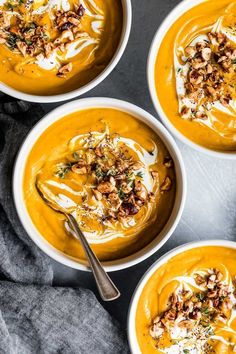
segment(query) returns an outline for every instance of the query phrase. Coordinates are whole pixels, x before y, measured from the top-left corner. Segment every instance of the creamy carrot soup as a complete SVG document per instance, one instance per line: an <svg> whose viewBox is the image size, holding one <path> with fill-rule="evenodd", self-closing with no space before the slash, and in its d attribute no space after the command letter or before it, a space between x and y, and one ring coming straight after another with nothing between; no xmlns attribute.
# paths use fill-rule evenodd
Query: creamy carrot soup
<svg viewBox="0 0 236 354"><path fill-rule="evenodd" d="M172 258L158 269L149 279L142 292L138 305L136 315L136 332L142 354L155 354L159 353L176 354L214 354L235 353L236 349L236 284L235 280L236 272L236 250L222 247L201 247L183 252Z"/></svg>
<svg viewBox="0 0 236 354"><path fill-rule="evenodd" d="M119 44L123 23L123 13L121 0L0 0L0 81L19 91L31 94L50 95L64 93L78 88L88 83L104 70L112 58Z"/></svg>
<svg viewBox="0 0 236 354"><path fill-rule="evenodd" d="M98 257L102 260L111 260L118 259L131 254L139 250L155 238L167 222L171 213L175 199L175 171L173 162L169 153L160 138L147 126L130 115L115 109L91 109L76 112L59 120L47 129L39 138L33 147L26 164L23 187L26 206L29 214L38 231L56 248L68 255L82 260L85 258L80 243L73 237L71 228L63 215L52 210L44 203L35 187L36 182L40 192L59 207L73 214Z"/></svg>
<svg viewBox="0 0 236 354"><path fill-rule="evenodd" d="M192 141L207 148L220 151L232 151L236 149L236 0L205 0L182 15L171 27L164 38L157 56L155 71L156 89L162 108L170 121L183 135Z"/></svg>

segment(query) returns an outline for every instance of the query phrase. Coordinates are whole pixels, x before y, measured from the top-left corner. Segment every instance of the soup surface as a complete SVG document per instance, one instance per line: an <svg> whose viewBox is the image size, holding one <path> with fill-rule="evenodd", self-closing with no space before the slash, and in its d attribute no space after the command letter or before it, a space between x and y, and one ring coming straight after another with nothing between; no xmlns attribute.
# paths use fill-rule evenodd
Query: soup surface
<svg viewBox="0 0 236 354"><path fill-rule="evenodd" d="M236 147L236 0L206 0L183 14L171 27L164 38L157 56L155 71L156 89L162 108L170 121L182 134L192 141L207 148L220 151L234 151Z"/></svg>
<svg viewBox="0 0 236 354"><path fill-rule="evenodd" d="M48 128L39 138L33 147L26 164L23 187L26 206L33 222L41 234L55 247L68 255L83 260L85 257L79 242L72 235L72 231L63 215L52 210L45 204L39 195L38 190L58 207L73 214L94 250L101 260L114 260L132 254L146 245L161 231L171 214L175 198L175 171L171 157L159 137L148 127L129 114L113 109L92 109L79 111L61 119Z"/></svg>
<svg viewBox="0 0 236 354"><path fill-rule="evenodd" d="M157 270L148 281L143 290L138 304L136 316L136 332L142 354L152 354L157 353L180 354L213 354L234 353L236 349L236 285L235 281L236 269L236 250L222 247L202 247L186 251L172 258Z"/></svg>
<svg viewBox="0 0 236 354"><path fill-rule="evenodd" d="M50 95L64 93L78 88L88 83L101 73L111 60L119 44L123 23L123 13L121 0L18 0L0 0L0 81L15 89L29 94Z"/></svg>

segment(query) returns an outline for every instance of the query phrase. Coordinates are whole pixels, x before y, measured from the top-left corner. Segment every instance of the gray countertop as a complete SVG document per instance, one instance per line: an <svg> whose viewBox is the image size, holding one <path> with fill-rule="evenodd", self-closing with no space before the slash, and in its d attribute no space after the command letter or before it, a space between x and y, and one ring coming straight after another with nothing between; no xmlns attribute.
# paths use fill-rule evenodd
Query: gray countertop
<svg viewBox="0 0 236 354"><path fill-rule="evenodd" d="M211 158L195 151L177 141L179 147L182 153L186 168L188 181L187 200L183 216L176 230L168 242L155 254L144 262L127 270L111 273L111 277L117 285L121 291L122 295L117 301L103 305L112 315L118 319L125 329L128 307L132 294L139 280L152 263L169 250L181 244L192 241L207 239L217 239L236 240L236 161L230 161ZM133 103L140 106L158 118L151 101L148 90L146 78L146 62L150 44L155 33L162 20L179 1L175 0L132 0L133 10L133 20L131 36L126 50L123 57L114 71L104 82L83 97L101 96L119 98ZM70 269L52 261L55 272L54 285L78 287L79 286L90 288L97 294L93 279L91 274ZM43 105L45 110L49 111L58 104Z"/></svg>

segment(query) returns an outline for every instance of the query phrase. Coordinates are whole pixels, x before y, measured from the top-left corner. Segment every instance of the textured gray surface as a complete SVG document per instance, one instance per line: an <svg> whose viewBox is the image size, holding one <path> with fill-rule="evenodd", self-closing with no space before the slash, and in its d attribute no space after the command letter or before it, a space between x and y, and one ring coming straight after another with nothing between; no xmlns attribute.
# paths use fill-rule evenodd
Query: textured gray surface
<svg viewBox="0 0 236 354"><path fill-rule="evenodd" d="M177 142L182 153L187 170L188 186L187 202L182 219L174 234L162 249L146 261L128 270L117 272L110 275L119 287L122 293L122 297L114 303L104 305L125 327L129 302L134 289L142 275L154 261L167 251L179 245L193 240L212 239L219 239L236 240L236 162L214 159L199 153L178 142ZM167 14L180 1L174 0L133 0L133 24L130 40L124 56L112 74L100 85L83 97L94 96L107 96L127 100L140 106L148 111L158 118L150 99L146 79L146 61L149 48L156 29ZM55 284L76 286L80 285L95 290L94 282L90 274L69 269L53 262L55 273ZM56 105L44 105L44 109L49 111Z"/></svg>

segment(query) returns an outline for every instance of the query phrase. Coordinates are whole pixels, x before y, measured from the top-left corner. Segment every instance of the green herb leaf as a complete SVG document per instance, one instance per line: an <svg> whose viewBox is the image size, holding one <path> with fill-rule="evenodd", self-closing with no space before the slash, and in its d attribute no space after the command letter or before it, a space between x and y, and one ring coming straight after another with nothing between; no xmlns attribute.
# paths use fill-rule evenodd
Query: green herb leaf
<svg viewBox="0 0 236 354"><path fill-rule="evenodd" d="M143 174L140 170L136 175L138 177L143 178Z"/></svg>

